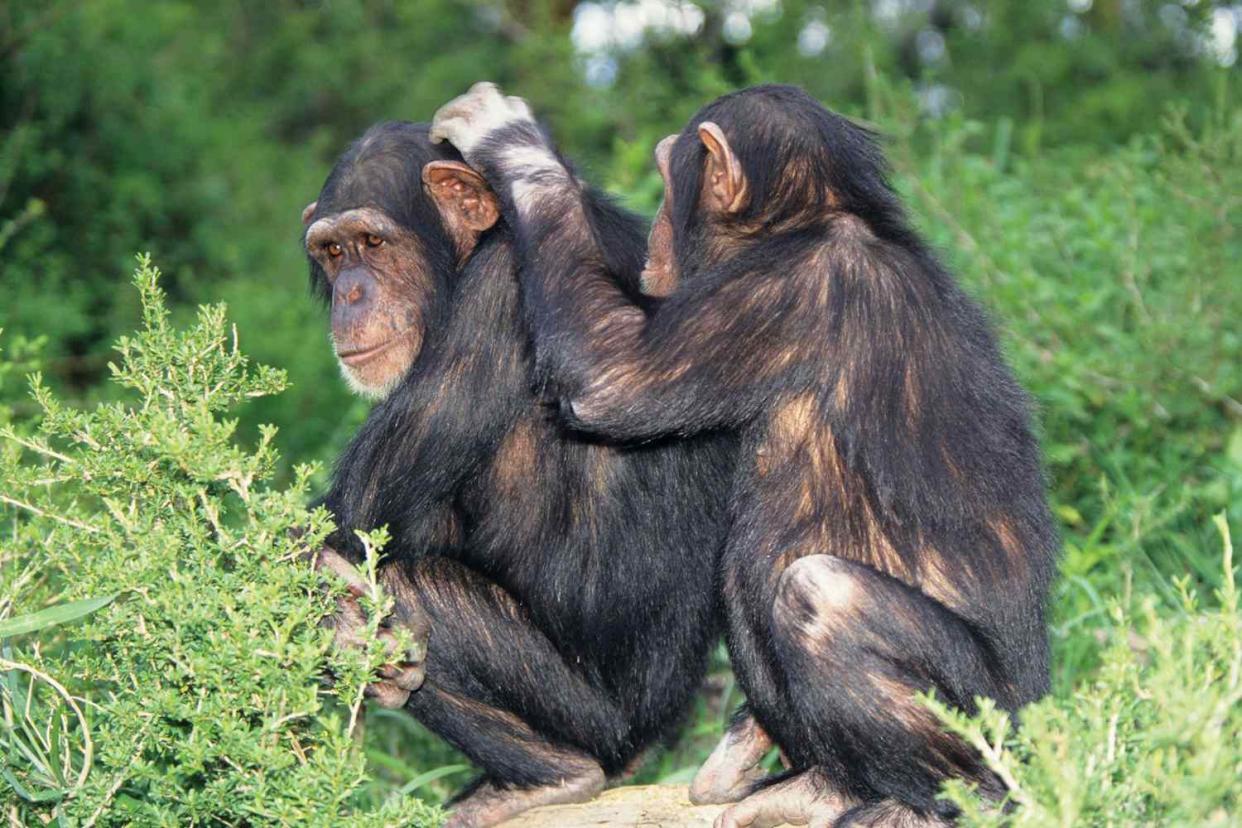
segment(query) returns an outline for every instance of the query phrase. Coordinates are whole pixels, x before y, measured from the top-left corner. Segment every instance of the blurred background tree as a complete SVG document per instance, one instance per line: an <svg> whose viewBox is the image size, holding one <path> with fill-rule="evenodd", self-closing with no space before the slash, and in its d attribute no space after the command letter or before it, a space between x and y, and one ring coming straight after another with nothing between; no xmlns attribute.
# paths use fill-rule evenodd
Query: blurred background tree
<svg viewBox="0 0 1242 828"><path fill-rule="evenodd" d="M1016 125L1015 151L1031 154L1072 143L1103 147L1153 129L1172 100L1205 100L1236 57L1237 8L1226 3L1146 0L827 0L627 1L615 2L447 0L287 0L205 3L140 0L11 0L0 8L0 239L3 246L1 323L13 333L48 336L48 375L75 393L90 396L104 373L109 340L135 318L134 298L116 285L136 250L152 249L164 265L173 302L228 299L257 358L289 366L294 390L249 416L293 426L288 448L295 457L341 442L341 413L351 410L321 340L321 324L300 287L297 213L315 194L333 157L371 122L387 118L423 119L479 77L493 79L528 97L589 171L648 211L659 194L649 159L650 147L711 97L736 86L768 81L798 82L840 111L874 117L877 77L909 88L922 118L983 117Z"/></svg>
<svg viewBox="0 0 1242 828"><path fill-rule="evenodd" d="M86 403L116 392L103 381L116 334L134 328L140 309L125 280L135 251L150 250L163 267L173 313L188 319L197 303L226 301L249 356L288 370L291 389L243 410L243 434L274 422L285 461L331 460L366 412L366 404L348 397L327 346L324 317L307 292L298 214L315 196L335 156L373 121L429 118L437 106L484 78L528 98L588 176L650 214L661 193L650 150L709 99L732 88L762 82L799 83L833 108L872 124L885 135L898 185L920 224L999 321L1012 361L1040 402L1054 499L1068 540L1055 611L1058 692L1065 694L1096 668L1100 642L1125 631L1110 619L1109 602L1153 599L1171 616L1184 612L1184 585L1209 595L1223 580L1211 513L1242 519L1242 254L1236 233L1242 181L1242 120L1234 103L1242 4L1212 0L477 0L219 0L8 0L0 5L0 325L9 354L38 354L46 379L66 399ZM445 786L421 773L453 760L450 752L386 713L393 727L373 729L371 754L381 780ZM686 746L657 763L656 776L683 777L717 729L731 686L722 666ZM0 390L0 408L19 420L32 410L12 376Z"/></svg>

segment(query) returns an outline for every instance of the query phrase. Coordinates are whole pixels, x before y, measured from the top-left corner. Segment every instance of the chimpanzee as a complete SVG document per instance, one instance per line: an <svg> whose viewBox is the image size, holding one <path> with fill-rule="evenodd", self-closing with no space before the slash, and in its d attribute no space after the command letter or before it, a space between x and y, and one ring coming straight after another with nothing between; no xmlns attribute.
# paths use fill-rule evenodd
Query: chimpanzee
<svg viewBox="0 0 1242 828"><path fill-rule="evenodd" d="M484 774L458 801L450 825L491 825L535 805L588 798L679 722L702 679L709 651L722 626L713 574L722 546L733 437L723 434L625 447L565 429L534 386L529 337L522 317L512 233L500 216L494 195L452 148L431 144L426 124L388 123L374 127L345 152L303 217L313 287L331 302L332 342L349 384L379 401L338 462L326 503L339 525L322 557L346 577L362 552L352 530L388 525L392 538L381 579L396 598L397 622L426 618L431 628L423 680L421 658L395 664L372 691L385 705L400 705L482 767ZM600 197L582 202L609 283L636 300L644 250L640 223Z"/></svg>
<svg viewBox="0 0 1242 828"><path fill-rule="evenodd" d="M1005 366L987 321L911 227L886 179L884 159L871 134L789 86L762 86L727 95L704 107L682 132L659 143L655 158L665 181L664 202L652 230L644 286L668 298L647 315L606 277L581 186L518 98L506 97L492 84L480 84L436 113L432 135L452 142L492 185L517 238L527 319L534 335L536 358L568 421L584 431L632 441L731 428L740 439L721 580L730 654L748 705L691 787L697 801L737 801L718 821L719 826L938 824L953 812L936 794L946 777L964 777L995 798L1004 787L965 743L944 730L914 695L925 690L967 712L985 695L1010 712L1046 692L1049 676L1045 605L1058 547L1026 396ZM774 741L791 769L759 785L757 764Z"/></svg>

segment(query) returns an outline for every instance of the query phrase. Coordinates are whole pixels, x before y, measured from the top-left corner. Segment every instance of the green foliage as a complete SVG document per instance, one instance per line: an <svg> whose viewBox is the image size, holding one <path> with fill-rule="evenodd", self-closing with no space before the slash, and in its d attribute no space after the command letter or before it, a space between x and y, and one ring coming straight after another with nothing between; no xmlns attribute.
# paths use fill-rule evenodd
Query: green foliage
<svg viewBox="0 0 1242 828"><path fill-rule="evenodd" d="M949 797L965 810L963 825L984 828L1053 828L1057 826L1175 825L1237 825L1242 771L1242 630L1229 531L1223 516L1216 521L1224 543L1223 579L1218 608L1203 610L1194 591L1182 585L1180 614L1162 619L1150 598L1142 600L1135 618L1117 601L1109 609L1116 625L1098 674L1068 698L1052 697L1023 710L1021 730L1013 728L1008 716L984 700L979 717L972 720L932 700L927 700L947 724L979 749L991 767L1009 784L1014 809L1009 813L976 801L960 782L950 786Z"/></svg>
<svg viewBox="0 0 1242 828"><path fill-rule="evenodd" d="M111 367L115 381L128 391L127 400L81 410L66 408L34 377L33 394L43 412L36 435L6 428L2 499L25 515L6 542L0 560L26 562L0 592L0 605L16 615L2 626L12 645L23 645L27 633L93 608L84 619L5 654L0 664L0 691L8 714L1 738L6 798L17 814L56 816L65 824L168 825L201 824L367 825L432 824L435 811L397 795L376 807L360 807L356 797L366 778L363 755L350 736L358 724L364 679L382 660L382 652L336 653L320 621L333 610L333 591L304 561L328 531L326 515L305 513L310 467L299 467L289 488L272 487L274 429L264 429L256 446L245 449L234 441L235 421L221 417L247 399L281 390L283 373L248 364L219 306L201 308L197 322L184 332L171 327L155 271L144 257L135 277L142 303L144 328L117 344L121 359ZM117 597L38 611L48 594L79 600L93 595ZM372 576L371 617L381 619L387 605ZM329 668L337 679L329 691L320 680ZM372 550L384 540L375 534L365 539Z"/></svg>

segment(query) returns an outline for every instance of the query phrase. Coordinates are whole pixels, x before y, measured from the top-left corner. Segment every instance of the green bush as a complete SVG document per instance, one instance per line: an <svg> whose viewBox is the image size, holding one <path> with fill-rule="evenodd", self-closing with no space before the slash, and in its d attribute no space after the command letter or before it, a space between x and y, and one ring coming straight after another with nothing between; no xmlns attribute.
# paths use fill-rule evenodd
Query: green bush
<svg viewBox="0 0 1242 828"><path fill-rule="evenodd" d="M382 653L336 653L322 624L339 592L302 561L329 529L325 513L306 514L308 467L298 467L288 488L272 487L274 429L264 429L256 446L244 449L234 441L235 421L222 417L244 400L281 390L282 372L248 365L220 306L201 308L196 324L181 332L170 325L155 271L144 258L135 276L145 317L142 331L120 340L112 379L129 392L127 400L83 411L66 408L34 377L33 395L42 411L37 433L5 427L1 498L22 515L0 549L0 610L8 615L0 677L3 802L15 819L58 818L61 825L353 825L432 824L434 809L395 795L376 806L357 799L367 775L355 738L365 678L382 659ZM92 599L93 614L31 640L15 633L45 626L51 600ZM381 618L385 602L377 587L371 597L372 618ZM81 604L49 611L61 620ZM321 679L329 669L337 681L326 690Z"/></svg>
<svg viewBox="0 0 1242 828"><path fill-rule="evenodd" d="M1224 582L1216 608L1204 609L1184 581L1181 590L1181 614L1163 619L1147 598L1132 619L1119 600L1111 608L1116 630L1107 643L1100 672L1068 698L1051 697L1022 711L1022 728L1015 731L1007 715L985 702L980 716L973 721L930 700L945 721L982 751L990 766L1009 783L1014 810L1009 814L977 802L960 782L950 786L950 797L965 808L964 826L1039 828L1135 825L1238 826L1242 771L1242 632L1229 529L1222 515L1215 520L1224 544Z"/></svg>

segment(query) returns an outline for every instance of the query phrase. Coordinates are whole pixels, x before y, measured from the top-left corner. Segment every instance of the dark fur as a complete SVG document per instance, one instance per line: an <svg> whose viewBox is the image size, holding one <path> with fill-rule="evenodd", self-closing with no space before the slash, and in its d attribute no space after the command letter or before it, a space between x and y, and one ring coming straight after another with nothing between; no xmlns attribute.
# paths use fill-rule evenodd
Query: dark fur
<svg viewBox="0 0 1242 828"><path fill-rule="evenodd" d="M399 386L375 408L339 461L326 503L340 527L329 544L356 560L359 552L351 530L387 525L393 535L384 572L400 603L419 603L432 619L426 683L406 705L414 716L482 766L489 780L500 787L554 784L594 762L611 775L678 723L701 680L719 625L712 576L722 541L723 509L729 473L723 437L623 449L564 430L534 393L528 336L522 321L510 230L502 223L486 232L462 268L455 269L449 239L418 178L426 161L460 157L428 142L426 126L396 123L374 127L344 154L326 183L314 218L365 205L379 207L417 233L438 268L435 297L411 297L434 308L422 351ZM635 219L596 199L591 216L616 280L633 285L642 261L642 241ZM312 263L312 281L320 295L328 295L323 274Z"/></svg>
<svg viewBox="0 0 1242 828"><path fill-rule="evenodd" d="M617 439L654 439L726 428L740 436L730 535L721 570L731 655L752 712L798 769L820 768L849 795L867 804L891 799L930 813L943 778L964 775L995 795L1002 786L962 742L944 733L911 696L929 688L950 704L973 711L975 695L991 696L1010 712L1045 693L1049 682L1045 606L1057 549L1027 397L1006 368L987 320L912 229L887 181L882 155L871 135L793 87L760 87L722 97L699 112L681 134L671 155L674 244L680 271L679 288L650 315L642 317L604 278L577 184L547 188L517 225L527 320L535 334L537 357L576 427ZM738 214L710 227L700 202L706 153L695 128L708 119L722 127L747 177L749 199ZM470 160L506 195L519 171L504 169L502 147L546 138L521 122L483 143Z"/></svg>

